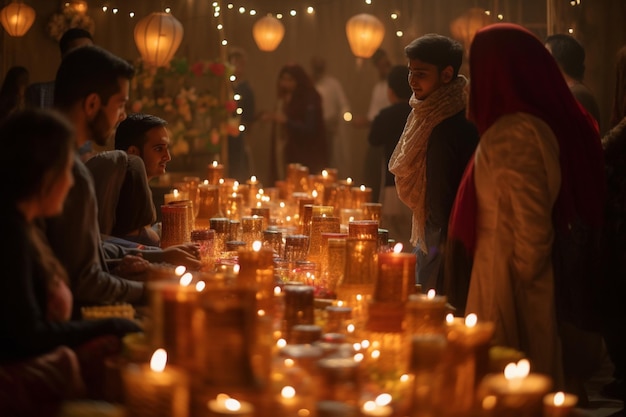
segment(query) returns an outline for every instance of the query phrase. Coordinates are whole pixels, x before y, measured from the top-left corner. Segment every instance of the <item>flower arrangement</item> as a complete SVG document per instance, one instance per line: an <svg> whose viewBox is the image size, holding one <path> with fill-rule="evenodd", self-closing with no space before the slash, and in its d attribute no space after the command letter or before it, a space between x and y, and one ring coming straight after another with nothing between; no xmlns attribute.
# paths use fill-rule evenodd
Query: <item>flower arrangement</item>
<svg viewBox="0 0 626 417"><path fill-rule="evenodd" d="M78 11L71 7L63 7L61 11L53 14L47 24L47 31L49 36L58 42L64 33L71 28L80 28L86 30L93 35L95 28L95 24L92 18L86 14Z"/></svg>
<svg viewBox="0 0 626 417"><path fill-rule="evenodd" d="M145 64L141 59L135 63L136 74L131 86L131 111L153 114L167 120L171 138L171 152L175 155L184 155L192 150L203 150L215 154L219 153L222 140L228 136L237 136L239 132L239 117L234 115L237 105L228 92L229 86L229 77L234 73L230 66L218 61L199 61L191 64L184 58L174 58L167 67L158 68Z"/></svg>

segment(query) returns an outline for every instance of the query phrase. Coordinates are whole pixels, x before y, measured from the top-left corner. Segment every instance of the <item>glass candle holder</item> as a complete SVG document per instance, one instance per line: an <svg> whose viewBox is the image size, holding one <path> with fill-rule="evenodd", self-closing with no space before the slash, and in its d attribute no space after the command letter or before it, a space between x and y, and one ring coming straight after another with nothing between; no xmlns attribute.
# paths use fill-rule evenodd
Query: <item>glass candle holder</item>
<svg viewBox="0 0 626 417"><path fill-rule="evenodd" d="M387 229L383 229L379 228L378 231L378 248L379 252L387 252L392 250L392 246L390 245L389 238L389 232Z"/></svg>
<svg viewBox="0 0 626 417"><path fill-rule="evenodd" d="M301 234L305 235L310 236L311 223L312 219L312 215L313 205L311 204L305 204L300 206L300 210L299 215L300 220Z"/></svg>
<svg viewBox="0 0 626 417"><path fill-rule="evenodd" d="M291 281L298 282L307 285L315 287L316 283L317 272L317 268L316 263L306 260L297 260L294 267Z"/></svg>
<svg viewBox="0 0 626 417"><path fill-rule="evenodd" d="M277 257L281 258L283 255L283 245L282 232L277 230L263 230L263 242L264 246L271 248L274 252Z"/></svg>
<svg viewBox="0 0 626 417"><path fill-rule="evenodd" d="M360 208L363 210L363 220L372 220L377 221L380 226L381 222L382 208L382 203L365 202L361 204Z"/></svg>
<svg viewBox="0 0 626 417"><path fill-rule="evenodd" d="M275 282L274 277L273 251L263 247L252 249L245 247L238 250L240 270L237 280L239 284L245 287L256 289L256 295L257 309L266 311L264 312L271 317L273 313L273 303Z"/></svg>
<svg viewBox="0 0 626 417"><path fill-rule="evenodd" d="M298 163L290 163L287 167L286 182L287 180L287 188L288 196L295 192L303 192L308 193L309 191L308 182L309 168L305 166Z"/></svg>
<svg viewBox="0 0 626 417"><path fill-rule="evenodd" d="M449 311L447 304L447 297L436 295L432 289L428 294L412 294L408 296L408 301L406 305L406 320L407 332L412 335L427 334L446 334L446 316Z"/></svg>
<svg viewBox="0 0 626 417"><path fill-rule="evenodd" d="M254 241L263 241L264 218L259 216L246 216L241 219L242 236L242 240L246 243L246 248L251 249Z"/></svg>
<svg viewBox="0 0 626 417"><path fill-rule="evenodd" d="M189 218L190 212L187 206L169 205L161 205L162 228L161 241L161 247L164 248L175 245L182 244L189 241L190 233L190 225Z"/></svg>
<svg viewBox="0 0 626 417"><path fill-rule="evenodd" d="M374 240L378 241L378 222L370 220L356 220L348 222L348 238L359 239L363 239Z"/></svg>
<svg viewBox="0 0 626 417"><path fill-rule="evenodd" d="M186 189L188 193L188 199L192 202L194 211L194 218L196 218L199 212L198 187L200 183L200 178L195 176L184 176L183 179Z"/></svg>
<svg viewBox="0 0 626 417"><path fill-rule="evenodd" d="M210 219L210 228L215 230L215 252L216 256L220 256L222 252L226 251L226 241L228 240L230 225L230 221L228 218L220 217L215 217Z"/></svg>
<svg viewBox="0 0 626 417"><path fill-rule="evenodd" d="M322 333L322 329L320 326L312 324L300 324L292 327L291 332L291 338L290 343L295 344L312 344L317 341L321 339Z"/></svg>
<svg viewBox="0 0 626 417"><path fill-rule="evenodd" d="M352 308L345 306L328 306L325 308L326 314L326 325L324 329L324 333L342 333L345 328L345 324L352 319Z"/></svg>
<svg viewBox="0 0 626 417"><path fill-rule="evenodd" d="M362 209L342 208L340 210L340 220L342 225L347 225L351 222L362 220L363 216L363 212Z"/></svg>
<svg viewBox="0 0 626 417"><path fill-rule="evenodd" d="M191 241L199 245L200 258L202 263L202 270L209 271L214 267L215 259L215 230L209 229L203 229L199 230L193 230L191 233Z"/></svg>
<svg viewBox="0 0 626 417"><path fill-rule="evenodd" d="M207 220L213 217L218 217L219 213L219 187L216 185L212 185L208 183L198 184L198 212L197 219L205 219Z"/></svg>
<svg viewBox="0 0 626 417"><path fill-rule="evenodd" d="M378 276L375 288L374 300L381 302L399 302L403 303L407 301L410 294L414 293L415 277L416 255L412 253L400 253L389 252L378 254Z"/></svg>
<svg viewBox="0 0 626 417"><path fill-rule="evenodd" d="M309 241L309 237L305 235L289 235L285 237L285 244L284 259L290 262L294 263L298 260L305 260L307 255Z"/></svg>
<svg viewBox="0 0 626 417"><path fill-rule="evenodd" d="M315 204L323 204L325 183L324 178L321 174L316 174L314 175L309 175L309 191L310 189L312 194L314 190L315 192L314 200L315 198Z"/></svg>
<svg viewBox="0 0 626 417"><path fill-rule="evenodd" d="M268 207L258 206L256 207L251 207L250 212L251 216L255 216L262 217L263 219L263 227L262 231L267 229L271 222L270 212L270 208Z"/></svg>
<svg viewBox="0 0 626 417"><path fill-rule="evenodd" d="M216 161L211 162L213 163L208 164L207 169L207 177L209 184L215 185L219 184L219 180L224 178L224 172L225 168L224 165L220 164Z"/></svg>
<svg viewBox="0 0 626 417"><path fill-rule="evenodd" d="M313 260L318 260L321 255L322 247L322 233L333 233L338 234L340 231L340 225L339 218L337 217L321 215L322 216L313 216L311 223L310 242L308 253L309 258Z"/></svg>
<svg viewBox="0 0 626 417"><path fill-rule="evenodd" d="M234 220L239 220L243 212L243 197L241 194L232 192L234 193L229 194L226 200L226 205L225 214L229 219Z"/></svg>
<svg viewBox="0 0 626 417"><path fill-rule="evenodd" d="M351 204L352 208L362 208L362 203L370 203L372 200L372 189L363 185L359 187L353 187L350 189L351 199Z"/></svg>
<svg viewBox="0 0 626 417"><path fill-rule="evenodd" d="M334 401L342 403L349 406L356 407L359 403L362 387L360 371L358 362L351 358L323 358L318 363L320 378L320 388L319 399L322 401Z"/></svg>
<svg viewBox="0 0 626 417"><path fill-rule="evenodd" d="M338 284L343 281L345 272L346 258L346 238L334 238L332 237L328 239L328 274L323 277L327 290L332 294L336 293Z"/></svg>
<svg viewBox="0 0 626 417"><path fill-rule="evenodd" d="M237 252L239 249L246 248L246 242L238 240L230 240L226 242L226 246L225 251L228 252Z"/></svg>
<svg viewBox="0 0 626 417"><path fill-rule="evenodd" d="M294 326L300 324L314 324L314 288L310 286L300 285L285 285L283 289L285 306L283 333L285 335L288 342L291 340L291 331Z"/></svg>
<svg viewBox="0 0 626 417"><path fill-rule="evenodd" d="M185 185L181 183L182 187L178 188L173 188L170 193L165 194L164 197L164 203L167 204L177 201L186 200L188 199L188 194L186 190L184 189Z"/></svg>

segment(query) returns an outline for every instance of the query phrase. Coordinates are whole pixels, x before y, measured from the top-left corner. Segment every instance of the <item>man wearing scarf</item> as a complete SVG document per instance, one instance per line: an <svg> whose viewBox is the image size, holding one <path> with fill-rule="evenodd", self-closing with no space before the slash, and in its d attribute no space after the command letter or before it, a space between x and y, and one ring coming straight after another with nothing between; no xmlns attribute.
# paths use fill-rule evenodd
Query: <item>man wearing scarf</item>
<svg viewBox="0 0 626 417"><path fill-rule="evenodd" d="M467 79L458 73L462 62L463 52L461 44L447 37L436 34L427 34L411 42L404 50L409 62L409 84L413 92L409 102L412 108L401 137L389 161L389 171L395 175L395 183L399 198L412 210L411 244L415 246L417 257L416 278L425 290L434 288L441 292L443 279L441 264L450 212L464 169L478 143L478 135L476 129L465 117Z"/></svg>

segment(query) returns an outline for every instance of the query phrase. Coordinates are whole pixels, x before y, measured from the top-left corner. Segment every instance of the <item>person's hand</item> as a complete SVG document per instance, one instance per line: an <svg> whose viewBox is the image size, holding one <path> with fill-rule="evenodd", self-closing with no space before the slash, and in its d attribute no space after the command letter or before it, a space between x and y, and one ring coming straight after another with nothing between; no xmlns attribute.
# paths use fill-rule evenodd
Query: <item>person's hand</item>
<svg viewBox="0 0 626 417"><path fill-rule="evenodd" d="M198 259L200 259L200 248L198 244L194 243L185 243L183 244L178 245L174 245L171 247L179 248L184 251L185 251L191 255Z"/></svg>
<svg viewBox="0 0 626 417"><path fill-rule="evenodd" d="M137 279L137 276L141 275L146 273L150 262L143 258L141 254L135 255L128 255L124 256L114 269L111 272L114 274L123 278L130 278Z"/></svg>

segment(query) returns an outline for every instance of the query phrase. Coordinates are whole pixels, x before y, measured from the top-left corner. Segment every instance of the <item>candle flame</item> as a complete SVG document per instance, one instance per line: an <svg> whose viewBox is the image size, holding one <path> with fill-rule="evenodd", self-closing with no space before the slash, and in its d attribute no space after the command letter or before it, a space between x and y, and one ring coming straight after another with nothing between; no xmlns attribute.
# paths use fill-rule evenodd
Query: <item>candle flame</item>
<svg viewBox="0 0 626 417"><path fill-rule="evenodd" d="M317 198L318 196L318 192L315 190L312 191L312 196L313 198Z"/></svg>
<svg viewBox="0 0 626 417"><path fill-rule="evenodd" d="M221 393L216 396L216 400L221 403L223 403L228 399L231 397L229 395L224 393Z"/></svg>
<svg viewBox="0 0 626 417"><path fill-rule="evenodd" d="M328 171L324 169L321 173L324 178L327 178L328 176Z"/></svg>
<svg viewBox="0 0 626 417"><path fill-rule="evenodd" d="M262 242L260 241L254 241L252 245L252 247L255 252L259 252L262 247Z"/></svg>
<svg viewBox="0 0 626 417"><path fill-rule="evenodd" d="M240 410L241 406L240 402L232 398L229 398L224 401L224 406L227 410L235 412Z"/></svg>
<svg viewBox="0 0 626 417"><path fill-rule="evenodd" d="M274 294L275 296L279 296L282 292L281 288L279 286L275 286L277 287L274 287Z"/></svg>
<svg viewBox="0 0 626 417"><path fill-rule="evenodd" d="M361 341L361 346L366 349L369 348L370 344L370 341L366 339Z"/></svg>
<svg viewBox="0 0 626 417"><path fill-rule="evenodd" d="M160 348L155 351L152 356L150 362L150 367L152 371L157 372L163 372L165 368L167 360L167 352L163 349Z"/></svg>
<svg viewBox="0 0 626 417"><path fill-rule="evenodd" d="M446 316L446 321L448 324L452 324L454 321L454 317L452 313L448 313Z"/></svg>
<svg viewBox="0 0 626 417"><path fill-rule="evenodd" d="M212 163L213 168L214 167L217 167L218 165L218 163L215 159Z"/></svg>
<svg viewBox="0 0 626 417"><path fill-rule="evenodd" d="M403 382L408 382L410 380L410 376L407 374L403 374L402 376L401 374L400 381Z"/></svg>
<svg viewBox="0 0 626 417"><path fill-rule="evenodd" d="M285 202L281 201L279 204L280 209L281 208L285 208Z"/></svg>
<svg viewBox="0 0 626 417"><path fill-rule="evenodd" d="M282 339L278 339L276 343L276 346L279 348L285 347L287 344L286 340L281 338Z"/></svg>
<svg viewBox="0 0 626 417"><path fill-rule="evenodd" d="M403 244L401 243L396 243L396 244L393 249L393 252L396 253L401 253L403 249Z"/></svg>
<svg viewBox="0 0 626 417"><path fill-rule="evenodd" d="M365 185L361 185L360 188L360 189L363 193L366 189Z"/></svg>
<svg viewBox="0 0 626 417"><path fill-rule="evenodd" d="M262 207L262 203L261 202L257 202L256 206L257 208L261 208ZM258 194L257 197L258 199Z"/></svg>
<svg viewBox="0 0 626 417"><path fill-rule="evenodd" d="M204 289L206 285L204 281L200 281L196 284L195 288L197 292L202 292Z"/></svg>
<svg viewBox="0 0 626 417"><path fill-rule="evenodd" d="M295 361L294 360L290 358L286 358L284 361L284 366L289 368L294 366L295 365Z"/></svg>
<svg viewBox="0 0 626 417"><path fill-rule="evenodd" d="M342 300L338 300L337 302L337 306L342 307L344 303Z"/></svg>
<svg viewBox="0 0 626 417"><path fill-rule="evenodd" d="M183 274L179 282L181 286L186 287L190 285L193 279L193 278L192 274L187 272L188 273Z"/></svg>
<svg viewBox="0 0 626 417"><path fill-rule="evenodd" d="M175 197L178 197L179 196L179 192L178 189L173 189L173 192L172 192Z"/></svg>
<svg viewBox="0 0 626 417"><path fill-rule="evenodd" d="M346 180L347 184L351 184L353 182L352 178L348 177Z"/></svg>
<svg viewBox="0 0 626 417"><path fill-rule="evenodd" d="M434 299L436 295L436 291L433 289L429 289L427 293L427 298L430 300Z"/></svg>
<svg viewBox="0 0 626 417"><path fill-rule="evenodd" d="M361 294L357 294L356 296L356 300L358 301L362 301L363 297Z"/></svg>
<svg viewBox="0 0 626 417"><path fill-rule="evenodd" d="M237 264L233 266L233 272L236 274L238 274L240 270L240 265Z"/></svg>
<svg viewBox="0 0 626 417"><path fill-rule="evenodd" d="M475 327L477 323L477 315L473 313L469 314L468 314L465 319L465 326L471 328Z"/></svg>
<svg viewBox="0 0 626 417"><path fill-rule="evenodd" d="M203 182L204 185L209 185L209 183L208 179L205 179Z"/></svg>
<svg viewBox="0 0 626 417"><path fill-rule="evenodd" d="M353 358L355 362L360 362L364 359L364 355L361 353L356 353Z"/></svg>
<svg viewBox="0 0 626 417"><path fill-rule="evenodd" d="M366 401L363 406L363 410L365 411L369 411L370 412L376 409L377 408L377 404L373 401L369 400L371 401Z"/></svg>
<svg viewBox="0 0 626 417"><path fill-rule="evenodd" d="M292 398L295 396L296 392L294 388L290 386L286 386L282 388L281 392L281 396L288 399Z"/></svg>
<svg viewBox="0 0 626 417"><path fill-rule="evenodd" d="M218 180L219 184L224 184L224 182L225 182L223 178L221 178Z"/></svg>
<svg viewBox="0 0 626 417"><path fill-rule="evenodd" d="M182 276L186 271L186 267L181 265L175 268L175 274L178 276Z"/></svg>
<svg viewBox="0 0 626 417"><path fill-rule="evenodd" d="M354 324L348 324L346 328L346 329L348 332L349 333L353 333L355 331L355 327Z"/></svg>
<svg viewBox="0 0 626 417"><path fill-rule="evenodd" d="M380 356L381 352L378 350L376 349L371 352L371 358L376 359L378 359Z"/></svg>
<svg viewBox="0 0 626 417"><path fill-rule="evenodd" d="M265 316L266 312L265 314L265 310L261 309L257 311L257 314L260 318L261 317Z"/></svg>
<svg viewBox="0 0 626 417"><path fill-rule="evenodd" d="M553 400L553 404L556 406L561 406L563 405L565 400L565 396L563 392L557 392L554 396Z"/></svg>
<svg viewBox="0 0 626 417"><path fill-rule="evenodd" d="M526 359L522 359L516 363L510 363L506 366L504 371L504 375L507 380L520 379L527 377L530 371L530 362Z"/></svg>
<svg viewBox="0 0 626 417"><path fill-rule="evenodd" d="M375 402L378 406L385 406L391 403L392 399L391 395L387 393L382 393L376 397Z"/></svg>
<svg viewBox="0 0 626 417"><path fill-rule="evenodd" d="M250 178L250 181L253 183L257 181L257 177L254 175L253 174Z"/></svg>

